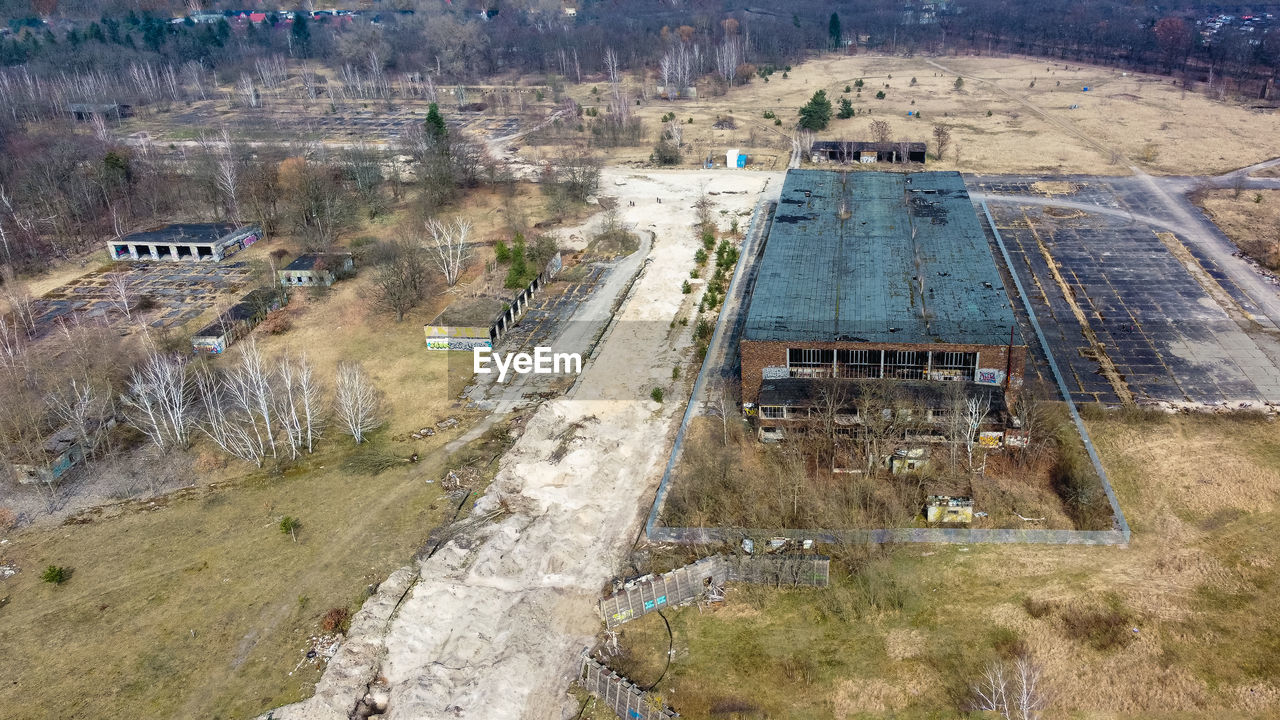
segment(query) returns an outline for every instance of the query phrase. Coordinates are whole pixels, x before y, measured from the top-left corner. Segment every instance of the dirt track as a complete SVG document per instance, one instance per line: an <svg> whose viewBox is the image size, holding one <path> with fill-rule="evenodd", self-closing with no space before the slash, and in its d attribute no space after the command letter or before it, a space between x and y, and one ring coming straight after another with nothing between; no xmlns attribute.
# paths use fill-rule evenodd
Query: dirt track
<svg viewBox="0 0 1280 720"><path fill-rule="evenodd" d="M598 629L595 603L636 536L667 450L684 389L670 378L690 343L687 327L674 334L669 326L682 304L693 298L680 293L698 245L692 231L696 193L705 186L727 218L753 208L767 178L779 183L778 175L728 171L650 172L646 177L608 170L601 192L618 196L625 221L640 230L653 230L656 237L648 263L594 361L588 364L574 393L545 403L528 422L524 433L504 459L496 480L477 505L475 515L497 514L497 520L467 537L456 539L416 567L419 577L387 624L371 623L373 634L386 630L384 637L349 637L348 646L370 643L352 665L336 658L315 698L274 712L274 718L345 718L376 670L389 684L388 718L560 718L565 688L576 672L576 658ZM668 400L661 405L648 398L651 388L664 387ZM381 667L360 668L381 655Z"/></svg>

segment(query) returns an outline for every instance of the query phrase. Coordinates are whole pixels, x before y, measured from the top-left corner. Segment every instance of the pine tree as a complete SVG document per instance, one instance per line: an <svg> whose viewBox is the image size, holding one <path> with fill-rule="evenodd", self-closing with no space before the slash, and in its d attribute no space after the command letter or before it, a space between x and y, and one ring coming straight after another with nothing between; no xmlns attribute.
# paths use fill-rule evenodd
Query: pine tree
<svg viewBox="0 0 1280 720"><path fill-rule="evenodd" d="M425 122L425 130L431 138L437 141L444 141L447 137L448 131L444 121L439 111L437 103L430 103Z"/></svg>
<svg viewBox="0 0 1280 720"><path fill-rule="evenodd" d="M841 23L837 13L833 12L830 17L829 21L828 30L832 48L837 49L840 47L842 35Z"/></svg>
<svg viewBox="0 0 1280 720"><path fill-rule="evenodd" d="M807 104L799 110L800 119L799 124L801 128L812 130L823 130L828 126L832 112L832 104L826 96L825 90L818 90Z"/></svg>

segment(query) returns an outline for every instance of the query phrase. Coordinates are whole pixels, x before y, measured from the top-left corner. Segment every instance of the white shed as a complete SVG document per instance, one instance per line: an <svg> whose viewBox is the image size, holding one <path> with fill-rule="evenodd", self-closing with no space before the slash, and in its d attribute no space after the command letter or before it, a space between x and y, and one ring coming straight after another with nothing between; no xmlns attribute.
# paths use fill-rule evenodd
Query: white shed
<svg viewBox="0 0 1280 720"><path fill-rule="evenodd" d="M726 168L735 168L740 167L739 162L739 149L729 149L726 153Z"/></svg>

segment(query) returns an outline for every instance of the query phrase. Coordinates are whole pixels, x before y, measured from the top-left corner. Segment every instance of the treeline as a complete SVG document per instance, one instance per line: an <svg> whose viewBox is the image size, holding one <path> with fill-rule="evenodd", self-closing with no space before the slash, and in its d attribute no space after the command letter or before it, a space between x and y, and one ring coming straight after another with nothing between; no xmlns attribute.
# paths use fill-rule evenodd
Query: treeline
<svg viewBox="0 0 1280 720"><path fill-rule="evenodd" d="M898 53L948 51L1014 52L1113 64L1162 73L1191 72L1201 80L1234 79L1250 90L1272 77L1280 61L1280 28L1230 25L1218 29L1207 42L1194 23L1203 12L1187 1L1155 5L1106 0L1009 3L1004 0L966 0L951 3L798 0L746 8L721 0L673 2L580 1L576 18L564 15L560 2L529 1L500 3L403 3L380 13L375 24L369 16L291 20L270 12L265 22L170 23L169 17L125 10L74 23L72 29L56 32L19 7L8 11L13 36L0 41L0 66L26 65L35 74L99 71L120 75L139 63L178 68L194 62L224 82L250 71L263 57L312 58L338 71L348 66L366 73L429 73L439 82L468 82L506 71L553 73L576 80L601 74L611 48L624 69L680 74L680 67L661 67L676 46L689 50L689 61L707 73L724 60L725 20L732 20L743 45L730 53L741 63L780 65L798 60L810 51L849 47Z"/></svg>

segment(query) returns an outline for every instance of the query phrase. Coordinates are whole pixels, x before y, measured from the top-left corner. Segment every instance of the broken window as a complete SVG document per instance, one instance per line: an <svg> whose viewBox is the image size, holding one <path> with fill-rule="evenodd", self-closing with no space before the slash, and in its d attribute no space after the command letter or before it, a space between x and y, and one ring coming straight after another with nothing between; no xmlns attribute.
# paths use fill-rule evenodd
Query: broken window
<svg viewBox="0 0 1280 720"><path fill-rule="evenodd" d="M836 371L837 377L858 379L867 378L879 378L882 368L883 350L837 350L836 355Z"/></svg>
<svg viewBox="0 0 1280 720"><path fill-rule="evenodd" d="M929 379L943 380L970 381L974 379L977 366L977 352L933 352Z"/></svg>
<svg viewBox="0 0 1280 720"><path fill-rule="evenodd" d="M924 379L928 370L929 353L925 351L899 351L891 350L885 352L884 365L884 377L889 378L907 380L915 380Z"/></svg>
<svg viewBox="0 0 1280 720"><path fill-rule="evenodd" d="M791 348L788 352L788 365L791 377L816 378L828 378L833 376L834 351L829 349L813 349Z"/></svg>

